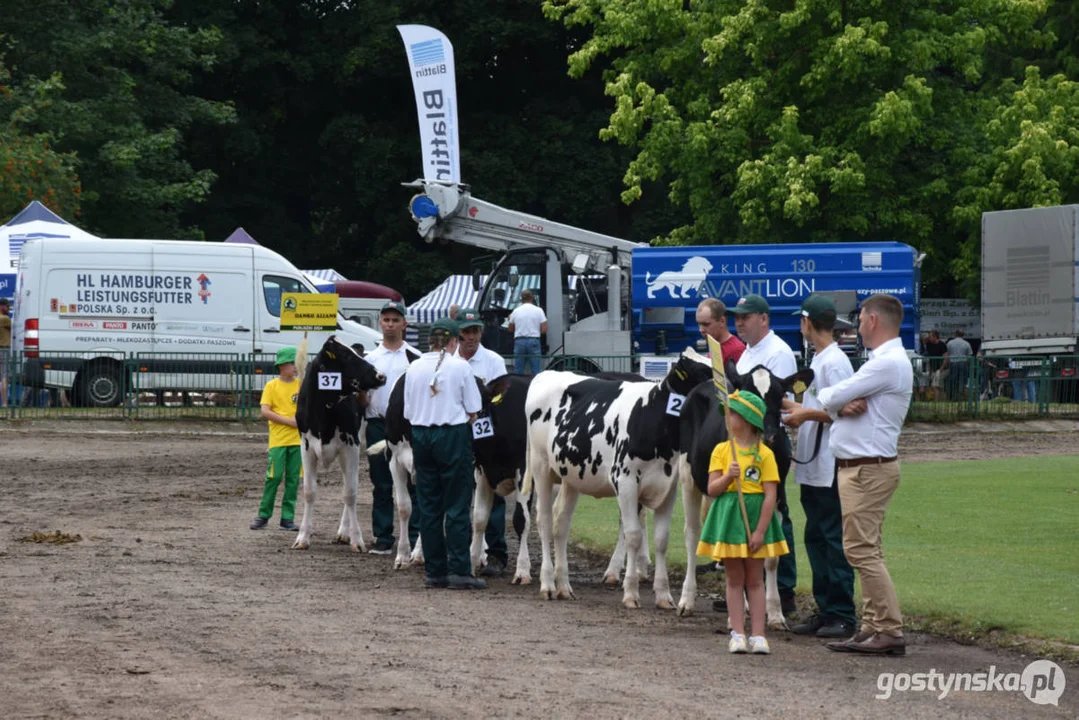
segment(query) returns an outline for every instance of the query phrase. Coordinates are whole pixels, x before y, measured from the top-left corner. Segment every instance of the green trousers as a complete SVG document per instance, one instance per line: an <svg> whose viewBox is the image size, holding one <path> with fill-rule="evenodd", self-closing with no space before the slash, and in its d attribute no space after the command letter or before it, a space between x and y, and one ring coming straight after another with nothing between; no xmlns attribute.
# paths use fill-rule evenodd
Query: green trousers
<svg viewBox="0 0 1079 720"><path fill-rule="evenodd" d="M258 513L260 517L267 518L272 516L278 487L284 477L284 489L281 507L281 520L294 520L296 501L302 472L301 445L269 447L268 458L268 465L263 494Z"/></svg>
<svg viewBox="0 0 1079 720"><path fill-rule="evenodd" d="M811 566L813 593L821 615L844 621L853 625L855 620L854 589L854 572L844 553L841 503L838 491L838 481L834 480L831 487L800 486L802 504L806 519L804 539L806 552Z"/></svg>
<svg viewBox="0 0 1079 720"><path fill-rule="evenodd" d="M372 531L376 542L388 546L394 544L395 514L395 504L393 494L393 480L389 465L383 453L368 458L370 476L373 488L372 517ZM368 448L385 439L385 420L377 418L369 418L366 422L365 438ZM410 545L415 546L419 533L419 516L415 509L417 504L414 483L410 483L408 489L414 510L410 518L408 532Z"/></svg>
<svg viewBox="0 0 1079 720"><path fill-rule="evenodd" d="M427 427L414 426L412 430L412 445L415 469L416 491L420 515L420 529L425 561L425 572L428 577L442 577L448 575L472 575L470 551L471 533L471 504L474 486L471 430L468 424L449 426Z"/></svg>

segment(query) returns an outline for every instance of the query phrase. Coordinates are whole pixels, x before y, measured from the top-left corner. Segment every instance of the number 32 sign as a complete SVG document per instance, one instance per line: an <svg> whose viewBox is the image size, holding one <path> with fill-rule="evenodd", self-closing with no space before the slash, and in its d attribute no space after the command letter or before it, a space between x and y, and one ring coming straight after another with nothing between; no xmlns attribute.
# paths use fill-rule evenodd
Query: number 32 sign
<svg viewBox="0 0 1079 720"><path fill-rule="evenodd" d="M474 439L481 439L491 437L494 435L492 419L488 417L480 417L475 420L472 425L472 433Z"/></svg>

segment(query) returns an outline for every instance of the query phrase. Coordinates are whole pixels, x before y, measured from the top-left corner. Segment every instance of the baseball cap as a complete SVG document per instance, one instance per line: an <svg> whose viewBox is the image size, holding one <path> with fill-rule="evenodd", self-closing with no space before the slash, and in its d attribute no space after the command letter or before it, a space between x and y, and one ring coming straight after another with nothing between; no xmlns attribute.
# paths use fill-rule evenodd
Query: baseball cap
<svg viewBox="0 0 1079 720"><path fill-rule="evenodd" d="M457 316L458 329L461 330L472 327L483 327L484 323L479 314L475 309L470 308L466 308L460 310Z"/></svg>
<svg viewBox="0 0 1079 720"><path fill-rule="evenodd" d="M829 296L821 294L812 294L804 300L800 309L791 314L796 315L802 315L818 321L833 320L837 317L837 310L834 302Z"/></svg>
<svg viewBox="0 0 1079 720"><path fill-rule="evenodd" d="M431 328L431 332L433 333L441 331L453 336L458 335L459 330L457 322L447 316L440 318L434 322Z"/></svg>
<svg viewBox="0 0 1079 720"><path fill-rule="evenodd" d="M288 363L293 363L296 361L297 351L295 347L285 347L279 349L276 354L275 367Z"/></svg>
<svg viewBox="0 0 1079 720"><path fill-rule="evenodd" d="M732 314L770 314L770 308L768 302L761 296L757 294L750 294L739 299L736 305L727 309L727 313Z"/></svg>
<svg viewBox="0 0 1079 720"><path fill-rule="evenodd" d="M406 314L404 304L396 301L388 301L380 308L380 315L385 312L392 311L399 313L404 318Z"/></svg>

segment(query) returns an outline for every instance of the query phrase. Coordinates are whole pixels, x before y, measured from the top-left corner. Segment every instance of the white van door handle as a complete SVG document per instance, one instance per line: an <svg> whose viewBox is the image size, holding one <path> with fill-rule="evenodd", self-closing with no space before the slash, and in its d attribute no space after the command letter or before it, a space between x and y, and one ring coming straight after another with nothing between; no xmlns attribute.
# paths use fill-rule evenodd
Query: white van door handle
<svg viewBox="0 0 1079 720"><path fill-rule="evenodd" d="M279 328L267 328L262 332L269 333L279 333L281 332Z"/></svg>
<svg viewBox="0 0 1079 720"><path fill-rule="evenodd" d="M242 326L238 326L234 328L234 332L250 332L250 329Z"/></svg>

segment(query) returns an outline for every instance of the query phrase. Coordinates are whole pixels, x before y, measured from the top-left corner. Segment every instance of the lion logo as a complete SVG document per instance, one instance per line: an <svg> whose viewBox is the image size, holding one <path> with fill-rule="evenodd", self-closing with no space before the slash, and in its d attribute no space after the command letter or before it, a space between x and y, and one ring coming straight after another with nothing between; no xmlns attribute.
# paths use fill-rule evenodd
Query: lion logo
<svg viewBox="0 0 1079 720"><path fill-rule="evenodd" d="M694 256L687 260L680 271L666 271L659 274L652 280L650 274L646 272L647 297L654 300L656 291L666 289L672 299L690 298L690 290L699 296L699 290L713 266L709 260L700 256Z"/></svg>

